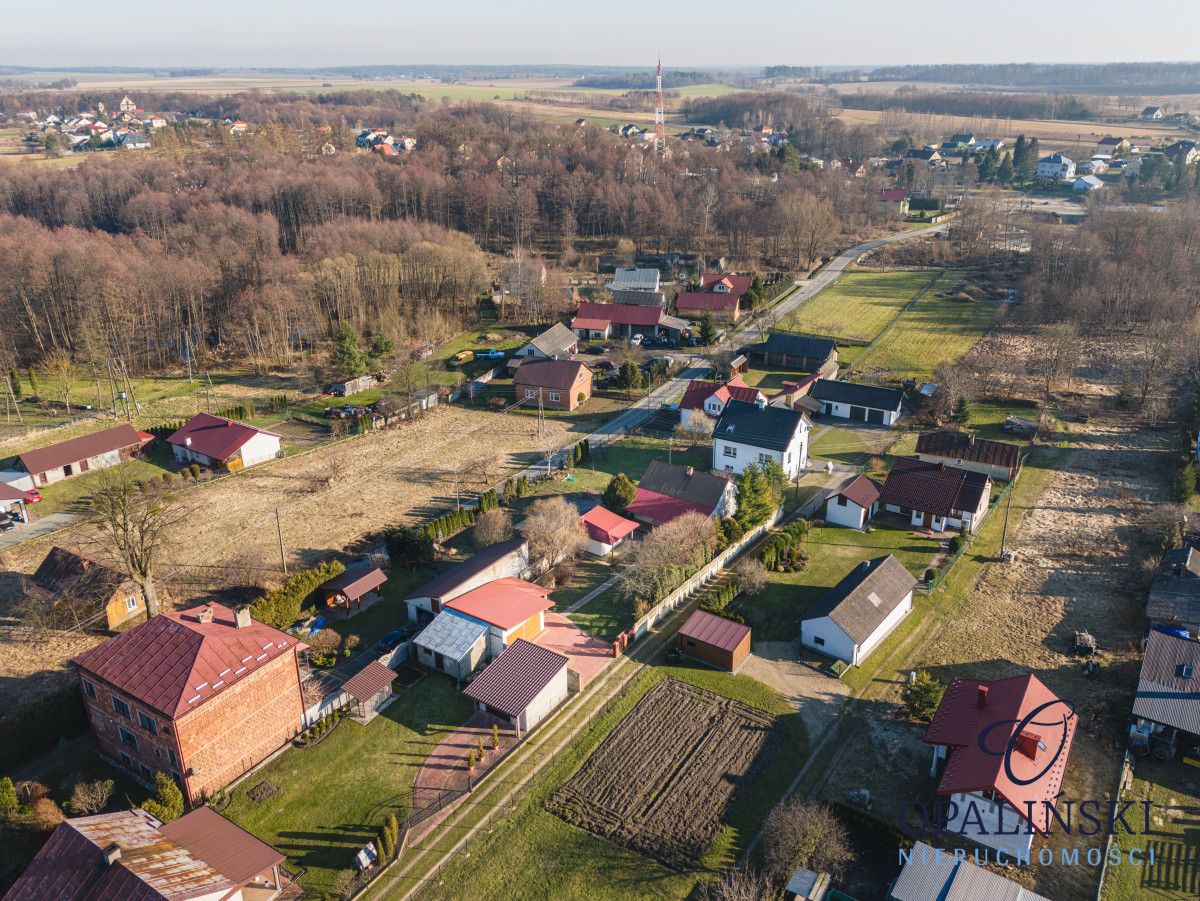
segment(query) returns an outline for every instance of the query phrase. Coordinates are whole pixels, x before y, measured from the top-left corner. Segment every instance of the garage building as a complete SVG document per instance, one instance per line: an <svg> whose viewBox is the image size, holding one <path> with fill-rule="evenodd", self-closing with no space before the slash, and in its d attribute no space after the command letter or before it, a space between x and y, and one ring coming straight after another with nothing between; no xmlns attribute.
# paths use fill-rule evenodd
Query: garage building
<svg viewBox="0 0 1200 901"><path fill-rule="evenodd" d="M863 562L808 609L801 623L801 644L854 666L860 665L870 653L911 611L913 592L918 580L891 554Z"/></svg>
<svg viewBox="0 0 1200 901"><path fill-rule="evenodd" d="M477 710L506 719L519 735L529 732L549 716L568 696L568 658L562 654L540 647L522 639L518 639L494 660L464 689L464 693L475 701Z"/></svg>
<svg viewBox="0 0 1200 901"><path fill-rule="evenodd" d="M809 395L821 404L821 415L886 426L892 426L900 417L903 394L900 390L848 382L819 379L814 384Z"/></svg>
<svg viewBox="0 0 1200 901"><path fill-rule="evenodd" d="M683 655L731 673L738 671L750 653L751 639L751 630L749 626L697 609L677 633L677 648Z"/></svg>

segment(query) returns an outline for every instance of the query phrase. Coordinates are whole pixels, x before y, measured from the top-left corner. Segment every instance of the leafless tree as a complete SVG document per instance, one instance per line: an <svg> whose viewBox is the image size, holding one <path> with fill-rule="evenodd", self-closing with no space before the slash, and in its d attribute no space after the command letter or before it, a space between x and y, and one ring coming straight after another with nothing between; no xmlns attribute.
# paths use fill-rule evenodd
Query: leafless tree
<svg viewBox="0 0 1200 901"><path fill-rule="evenodd" d="M97 532L97 541L108 553L121 562L127 574L141 589L150 618L158 614L159 608L155 579L155 570L168 530L185 519L189 512L169 493L141 494L126 465L119 465L100 471L90 504L90 519Z"/></svg>
<svg viewBox="0 0 1200 901"><path fill-rule="evenodd" d="M587 539L587 534L577 509L560 495L535 501L530 507L530 511L522 526L522 531L528 543L531 562L540 567L550 566L561 560L577 556L584 549Z"/></svg>
<svg viewBox="0 0 1200 901"><path fill-rule="evenodd" d="M1042 347L1045 370L1045 390L1050 393L1056 380L1065 378L1069 384L1073 373L1078 363L1080 354L1078 329L1070 322L1059 322L1043 328L1038 340Z"/></svg>
<svg viewBox="0 0 1200 901"><path fill-rule="evenodd" d="M706 444L711 443L715 422L706 416L702 417L692 417L688 422L680 422L675 429L675 434L678 439L690 445Z"/></svg>
<svg viewBox="0 0 1200 901"><path fill-rule="evenodd" d="M40 367L44 376L53 388L55 394L65 404L67 414L70 414L70 393L81 376L81 369L67 350L58 349L46 355L43 359Z"/></svg>
<svg viewBox="0 0 1200 901"><path fill-rule="evenodd" d="M766 875L749 869L727 871L714 880L703 885L698 894L701 901L765 901L775 898L777 894Z"/></svg>
<svg viewBox="0 0 1200 901"><path fill-rule="evenodd" d="M101 812L106 808L114 792L114 784L112 780L95 780L80 782L75 785L67 805L72 814L76 816L87 816Z"/></svg>
<svg viewBox="0 0 1200 901"><path fill-rule="evenodd" d="M764 844L763 861L766 872L778 881L785 881L797 867L829 873L836 881L854 858L847 828L828 805L794 797L775 808L764 827Z"/></svg>
<svg viewBox="0 0 1200 901"><path fill-rule="evenodd" d="M496 544L509 538L512 533L512 518L507 510L497 507L484 512L477 518L473 527L473 539L476 547L483 548Z"/></svg>
<svg viewBox="0 0 1200 901"><path fill-rule="evenodd" d="M705 563L716 544L715 526L710 518L697 512L689 512L653 529L646 538L630 547L626 555L626 564L619 575L619 587L625 596L643 602L649 601L670 581L680 581ZM673 573L678 577L674 580L670 578Z"/></svg>
<svg viewBox="0 0 1200 901"><path fill-rule="evenodd" d="M767 571L759 559L748 555L739 560L733 568L733 575L740 591L747 595L756 595L761 593L767 586L769 579Z"/></svg>

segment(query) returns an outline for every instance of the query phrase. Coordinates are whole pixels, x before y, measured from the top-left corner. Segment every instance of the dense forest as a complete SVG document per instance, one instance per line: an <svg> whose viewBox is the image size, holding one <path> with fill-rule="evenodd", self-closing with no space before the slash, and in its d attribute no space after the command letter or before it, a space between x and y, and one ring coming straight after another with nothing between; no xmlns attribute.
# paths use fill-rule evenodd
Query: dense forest
<svg viewBox="0 0 1200 901"><path fill-rule="evenodd" d="M495 256L520 247L570 266L623 240L645 250L681 250L802 268L835 243L842 231L859 232L879 221L871 183L802 170L789 155L683 149L664 161L602 129L564 129L491 104L433 107L403 95L349 94L323 98L250 94L193 101L193 109L258 122L254 135L239 140L206 124L162 129L146 154L99 154L74 168L0 167L0 314L7 323L0 358L15 366L64 349L86 362L119 355L133 368L176 364L185 348L270 363L285 360L298 342L322 339L345 322L366 333L384 329L398 341L422 341L450 334L472 319L495 271ZM354 125L378 125L415 136L418 150L393 159L354 151ZM832 127L827 117L805 110L802 134ZM337 146L332 156L317 152L323 141ZM539 299L540 316L555 311Z"/></svg>
<svg viewBox="0 0 1200 901"><path fill-rule="evenodd" d="M861 92L842 94L836 100L843 108L873 110L901 109L907 112L992 118L1091 120L1097 113L1083 100L1074 96L1041 94L1013 94L963 91L943 92L900 90L895 92Z"/></svg>

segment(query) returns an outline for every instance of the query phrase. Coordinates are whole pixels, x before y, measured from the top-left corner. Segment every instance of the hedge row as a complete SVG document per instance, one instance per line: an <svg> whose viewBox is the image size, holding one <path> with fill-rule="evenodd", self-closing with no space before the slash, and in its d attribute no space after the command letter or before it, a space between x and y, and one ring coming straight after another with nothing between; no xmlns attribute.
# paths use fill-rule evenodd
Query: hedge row
<svg viewBox="0 0 1200 901"><path fill-rule="evenodd" d="M306 600L318 586L345 571L342 562L332 560L288 577L280 587L269 592L251 603L250 610L254 619L280 629L286 629L299 619Z"/></svg>

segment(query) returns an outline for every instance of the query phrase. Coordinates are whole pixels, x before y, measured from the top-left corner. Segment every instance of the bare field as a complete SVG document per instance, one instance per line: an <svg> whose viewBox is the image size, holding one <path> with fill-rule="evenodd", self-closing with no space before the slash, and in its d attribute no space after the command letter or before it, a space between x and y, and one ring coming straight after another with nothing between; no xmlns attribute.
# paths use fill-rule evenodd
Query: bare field
<svg viewBox="0 0 1200 901"><path fill-rule="evenodd" d="M775 718L768 713L672 678L652 688L586 761L579 771L548 800L547 809L567 822L682 871L695 866L715 840L723 816L738 788L747 789L763 765L763 758L773 752Z"/></svg>

